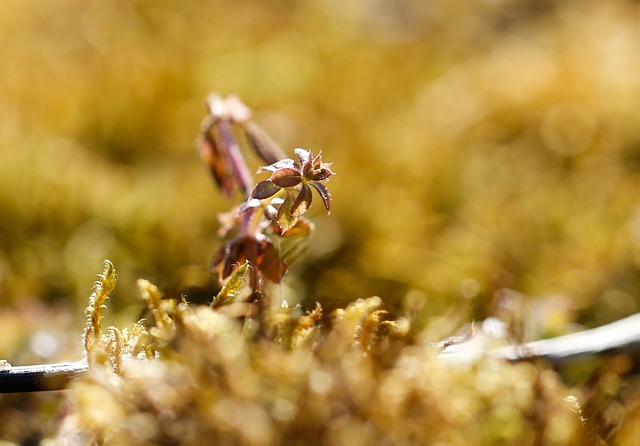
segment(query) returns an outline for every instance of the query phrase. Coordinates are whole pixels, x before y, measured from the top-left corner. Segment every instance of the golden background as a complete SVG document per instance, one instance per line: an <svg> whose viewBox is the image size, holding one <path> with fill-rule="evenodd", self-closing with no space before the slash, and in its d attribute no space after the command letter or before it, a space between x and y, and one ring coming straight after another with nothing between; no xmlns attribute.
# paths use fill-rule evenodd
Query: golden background
<svg viewBox="0 0 640 446"><path fill-rule="evenodd" d="M218 244L216 215L235 204L220 196L194 148L208 93L237 94L254 110L254 117L290 155L295 147L321 151L337 173L328 185L334 198L330 217L315 209L316 232L307 254L285 280L303 302L342 303L377 294L390 303L417 298L433 316L460 307L465 321L493 314L497 291L506 287L523 294L532 305L525 310L547 335L568 331L571 321L596 326L635 312L639 301L640 221L640 15L636 1L453 1L441 2L336 0L259 2L247 1L4 1L0 7L0 284L1 319L27 337L38 327L65 324L80 334L88 293L105 257L115 263L120 280L112 300L116 310L133 317L138 306L135 279L145 277L177 296L183 287L209 286L205 270ZM25 348L18 334L0 343L0 354L9 357Z"/></svg>

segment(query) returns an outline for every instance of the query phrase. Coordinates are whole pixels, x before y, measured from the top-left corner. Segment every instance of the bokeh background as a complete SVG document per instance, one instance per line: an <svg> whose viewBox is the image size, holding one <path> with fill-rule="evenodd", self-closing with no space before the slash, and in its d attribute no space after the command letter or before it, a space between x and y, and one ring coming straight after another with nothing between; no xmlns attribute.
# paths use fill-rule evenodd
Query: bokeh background
<svg viewBox="0 0 640 446"><path fill-rule="evenodd" d="M360 297L380 295L391 307L408 303L433 318L455 315L460 323L493 315L506 288L539 337L606 323L637 311L640 297L640 14L637 1L452 0L441 2L398 0L248 1L4 0L0 6L0 355L14 364L74 359L81 355L82 311L104 257L114 261L120 280L112 300L110 320L137 318L136 278L148 278L171 296L200 289L200 298L216 287L206 268L218 244L216 214L235 204L221 197L193 148L208 93L237 94L254 110L254 117L289 154L296 147L322 151L337 173L329 184L334 201L330 217L315 209L316 233L305 256L282 285L301 302L340 305ZM56 395L2 398L2 437L30 444L55 424Z"/></svg>
<svg viewBox="0 0 640 446"><path fill-rule="evenodd" d="M0 356L15 363L77 357L87 296L105 257L115 262L120 280L112 300L114 318L133 319L138 307L135 279L143 277L155 282L169 295L215 287L206 267L218 244L216 214L234 205L219 194L193 148L209 92L238 95L254 110L254 119L290 154L296 146L322 152L338 174L329 182L334 201L330 217L315 209L316 232L307 253L286 280L301 301L340 305L360 297L379 295L392 306L409 298L434 317L460 308L463 320L480 319L494 313L498 291L507 288L522 295L527 318L542 325L541 334L557 334L571 329L573 323L596 326L636 312L640 298L640 14L638 2L498 0L433 2L401 0L301 1L171 1L5 0L0 7L0 316L4 334L0 342Z"/></svg>

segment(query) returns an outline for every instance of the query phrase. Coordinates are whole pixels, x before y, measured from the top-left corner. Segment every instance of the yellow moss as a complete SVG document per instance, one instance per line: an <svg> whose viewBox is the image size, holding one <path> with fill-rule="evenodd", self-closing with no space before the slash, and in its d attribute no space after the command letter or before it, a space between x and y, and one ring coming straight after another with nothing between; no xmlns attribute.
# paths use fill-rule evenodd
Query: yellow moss
<svg viewBox="0 0 640 446"><path fill-rule="evenodd" d="M84 333L84 341L85 353L90 363L97 361L100 355L98 351L99 349L98 345L102 336L102 329L101 325L102 317L102 312L106 307L106 302L110 292L115 288L117 278L113 264L108 260L104 260L104 271L99 276L99 280L94 283L93 291L90 297L90 302L85 311L87 319L87 326Z"/></svg>

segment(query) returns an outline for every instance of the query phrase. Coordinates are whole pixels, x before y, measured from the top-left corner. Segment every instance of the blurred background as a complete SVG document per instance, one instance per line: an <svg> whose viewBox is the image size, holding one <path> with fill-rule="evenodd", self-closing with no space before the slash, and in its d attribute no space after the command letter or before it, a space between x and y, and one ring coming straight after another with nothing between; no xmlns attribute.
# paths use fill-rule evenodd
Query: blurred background
<svg viewBox="0 0 640 446"><path fill-rule="evenodd" d="M74 359L81 355L82 312L104 257L114 261L120 280L112 299L109 318L130 321L138 317L136 278L146 278L159 285L168 296L199 294L210 297L216 286L206 267L219 244L216 215L234 205L219 194L194 148L208 93L237 94L254 110L254 118L290 155L296 146L322 152L334 164L332 215L315 208L316 232L307 252L282 285L305 304L341 305L360 297L379 295L391 306L409 305L430 317L455 314L460 323L494 314L505 294L538 330L535 337L564 333L577 324L594 327L637 312L640 296L640 11L637 1L450 0L445 2L399 0L231 1L4 0L0 10L0 357L15 364ZM55 396L3 397L0 436L27 443L51 422ZM19 412L39 406L37 428L27 428Z"/></svg>
<svg viewBox="0 0 640 446"><path fill-rule="evenodd" d="M194 148L208 93L237 94L254 110L254 119L291 155L295 147L321 151L337 173L329 184L334 198L331 216L316 207L313 217L317 230L306 254L285 281L303 303L340 304L377 294L392 306L407 301L434 317L460 308L463 322L494 314L499 290L511 289L526 302L526 313L542 324L541 335L560 334L576 323L594 327L636 312L640 298L640 10L637 2L499 0L434 2L401 0L303 1L83 1L5 0L0 12L0 323L13 329L0 340L0 356L14 363L78 357L87 296L105 257L115 262L120 281L112 296L111 318L137 319L136 278L148 278L172 297L189 290L215 289L206 266L219 244L216 215L235 204L220 195Z"/></svg>

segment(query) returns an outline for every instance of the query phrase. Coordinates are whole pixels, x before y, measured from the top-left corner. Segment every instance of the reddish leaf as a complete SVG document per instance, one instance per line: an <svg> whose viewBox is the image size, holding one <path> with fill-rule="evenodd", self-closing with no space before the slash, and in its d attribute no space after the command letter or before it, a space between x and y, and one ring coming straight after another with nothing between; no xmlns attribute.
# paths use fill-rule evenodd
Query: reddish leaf
<svg viewBox="0 0 640 446"><path fill-rule="evenodd" d="M232 273L233 267L237 252L236 247L236 243L230 242L221 247L216 254L212 262L212 270L217 273L219 281L221 282Z"/></svg>
<svg viewBox="0 0 640 446"><path fill-rule="evenodd" d="M330 208L331 196L327 188L323 184L316 181L311 181L310 183L317 191L321 197L323 201L325 207L327 210L329 214L330 212Z"/></svg>
<svg viewBox="0 0 640 446"><path fill-rule="evenodd" d="M294 152L299 159L302 164L303 164L310 161L312 154L311 152L300 148L298 148L294 150Z"/></svg>
<svg viewBox="0 0 640 446"><path fill-rule="evenodd" d="M275 184L270 180L263 180L256 185L251 193L251 198L259 199L259 200L268 198L272 196L277 193L281 188Z"/></svg>
<svg viewBox="0 0 640 446"><path fill-rule="evenodd" d="M280 169L285 168L292 168L298 170L299 166L294 160L288 158L281 160L270 165L261 167L259 170L259 172L267 171L274 172Z"/></svg>
<svg viewBox="0 0 640 446"><path fill-rule="evenodd" d="M311 205L312 199L312 193L309 185L303 184L301 189L299 193L293 203L291 209L291 215L297 217L304 214L308 209Z"/></svg>
<svg viewBox="0 0 640 446"><path fill-rule="evenodd" d="M318 170L314 171L315 172L311 175L311 179L315 181L320 181L325 180L334 174L328 167L323 167Z"/></svg>
<svg viewBox="0 0 640 446"><path fill-rule="evenodd" d="M270 138L268 134L257 125L252 122L247 122L244 126L245 134L250 144L261 159L268 164L273 164L286 158L286 156L274 141Z"/></svg>
<svg viewBox="0 0 640 446"><path fill-rule="evenodd" d="M292 187L298 185L302 180L300 173L298 170L291 168L286 167L276 170L271 176L270 180L278 186L284 188Z"/></svg>
<svg viewBox="0 0 640 446"><path fill-rule="evenodd" d="M287 269L287 265L273 245L270 242L264 246L258 258L258 267L261 273L269 280L278 284L282 279Z"/></svg>
<svg viewBox="0 0 640 446"><path fill-rule="evenodd" d="M253 237L240 237L232 240L219 249L212 261L212 270L217 273L220 282L224 281L227 277L231 275L238 266L244 264L247 260L253 268L257 265L258 249L259 251L258 241Z"/></svg>
<svg viewBox="0 0 640 446"><path fill-rule="evenodd" d="M312 166L311 163L307 162L303 164L302 169L302 176L306 178L312 170Z"/></svg>

